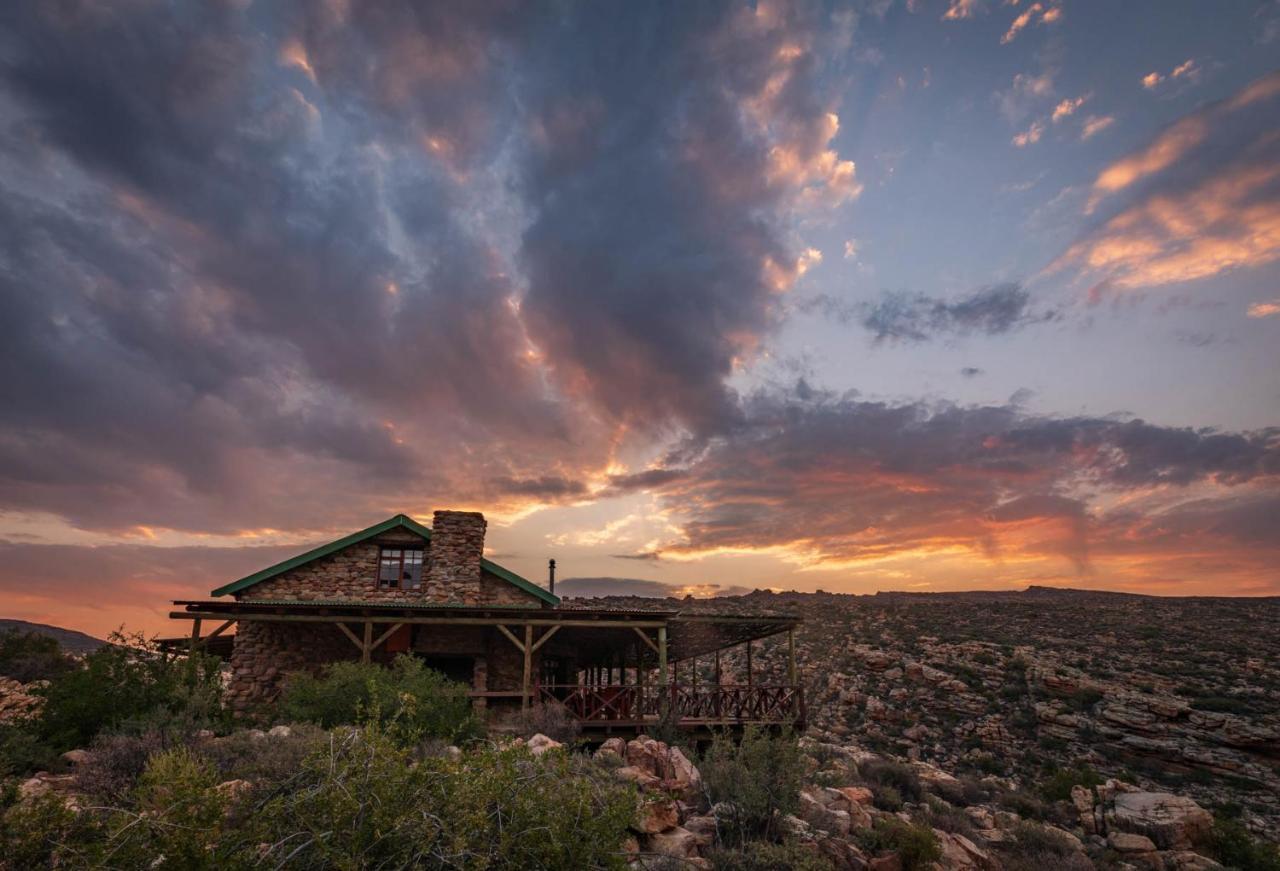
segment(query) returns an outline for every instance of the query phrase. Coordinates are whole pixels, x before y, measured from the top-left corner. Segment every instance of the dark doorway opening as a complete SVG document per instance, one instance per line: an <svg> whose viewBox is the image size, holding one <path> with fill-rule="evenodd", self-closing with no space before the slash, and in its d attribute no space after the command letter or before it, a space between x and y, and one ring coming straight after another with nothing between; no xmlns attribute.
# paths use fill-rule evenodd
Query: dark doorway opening
<svg viewBox="0 0 1280 871"><path fill-rule="evenodd" d="M444 654L417 654L426 666L443 674L448 679L465 684L469 688L473 682L475 658L471 656Z"/></svg>

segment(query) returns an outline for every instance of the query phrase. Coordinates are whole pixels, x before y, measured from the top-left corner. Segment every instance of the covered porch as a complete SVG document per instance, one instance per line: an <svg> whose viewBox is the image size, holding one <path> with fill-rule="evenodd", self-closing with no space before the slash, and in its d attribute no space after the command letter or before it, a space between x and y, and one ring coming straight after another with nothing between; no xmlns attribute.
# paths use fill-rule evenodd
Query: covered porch
<svg viewBox="0 0 1280 871"><path fill-rule="evenodd" d="M560 607L457 606L331 601L241 600L235 601L177 601L170 617L192 623L181 644L229 655L233 669L259 668L268 683L286 670L316 670L327 662L358 658L366 662L388 662L400 652L417 655L468 684L477 706L493 717L543 704L561 704L588 735L637 732L663 721L690 730L739 727L750 724L804 728L804 698L796 676L794 633L799 618L774 612L715 613L706 608L644 608L594 607L591 602L562 603ZM767 676L756 663L761 639L784 635L785 664L779 668L776 644ZM270 650L273 643L282 647L278 662L264 668L247 660L250 651Z"/></svg>

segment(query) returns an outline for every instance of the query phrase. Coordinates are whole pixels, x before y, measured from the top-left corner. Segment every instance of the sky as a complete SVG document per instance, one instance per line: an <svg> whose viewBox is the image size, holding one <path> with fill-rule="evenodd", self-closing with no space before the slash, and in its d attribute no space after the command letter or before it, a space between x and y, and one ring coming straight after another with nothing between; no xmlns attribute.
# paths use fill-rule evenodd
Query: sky
<svg viewBox="0 0 1280 871"><path fill-rule="evenodd" d="M561 592L718 595L760 588L838 591L1016 589L1035 584L1173 595L1280 595L1280 3L1046 0L878 0L862 3L473 3L72 0L0 8L0 614L103 634L118 626L170 634L169 605L402 511L427 522L438 507L485 511L489 557L539 582L557 558Z"/></svg>

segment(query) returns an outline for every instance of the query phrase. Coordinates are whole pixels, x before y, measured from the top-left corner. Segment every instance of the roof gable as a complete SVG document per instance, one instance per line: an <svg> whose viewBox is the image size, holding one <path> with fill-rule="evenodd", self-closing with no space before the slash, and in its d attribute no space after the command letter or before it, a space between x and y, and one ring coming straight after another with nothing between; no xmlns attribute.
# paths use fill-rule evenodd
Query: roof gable
<svg viewBox="0 0 1280 871"><path fill-rule="evenodd" d="M213 590L211 595L220 596L236 593L288 571L336 552L344 548L397 528L407 529L430 541L432 534L430 528L401 513L393 517L360 531L308 551ZM482 558L481 568L498 578L554 606L561 602L558 597L506 568Z"/></svg>

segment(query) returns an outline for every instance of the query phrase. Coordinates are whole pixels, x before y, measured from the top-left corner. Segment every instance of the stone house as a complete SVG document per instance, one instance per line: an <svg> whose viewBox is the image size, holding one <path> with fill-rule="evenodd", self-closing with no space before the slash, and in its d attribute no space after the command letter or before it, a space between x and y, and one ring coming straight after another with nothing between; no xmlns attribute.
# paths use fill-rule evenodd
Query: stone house
<svg viewBox="0 0 1280 871"><path fill-rule="evenodd" d="M803 697L794 681L794 660L785 686L753 686L749 667L746 686L725 686L720 683L719 651L768 636L786 632L793 651L794 617L768 613L684 613L684 609L619 607L596 600L563 601L552 592L483 557L486 519L478 512L436 511L430 528L402 514L215 589L210 600L176 602L172 618L193 621L187 643L227 654L231 673L228 696L233 709L242 715L275 700L290 672L317 672L328 663L351 659L388 664L399 653L417 656L449 677L469 685L476 706L491 713L555 700L592 727L608 731L638 729L667 709L691 725L803 719ZM714 679L699 683L698 657L715 657ZM692 659L692 687L678 681L679 663ZM215 630L202 636L202 627L217 622Z"/></svg>

